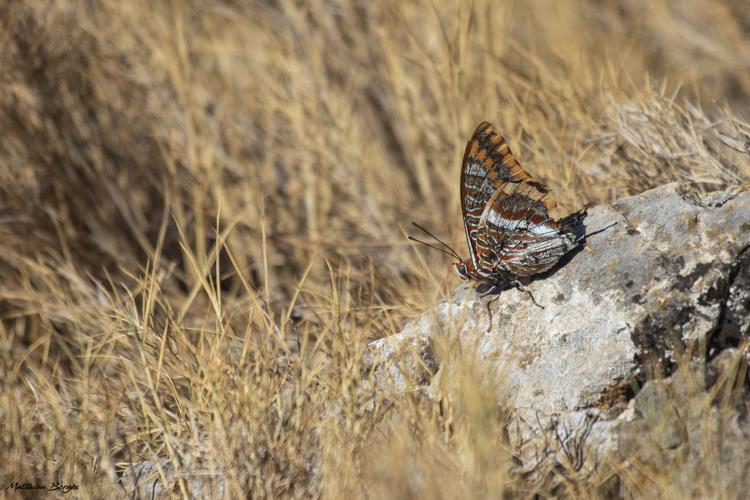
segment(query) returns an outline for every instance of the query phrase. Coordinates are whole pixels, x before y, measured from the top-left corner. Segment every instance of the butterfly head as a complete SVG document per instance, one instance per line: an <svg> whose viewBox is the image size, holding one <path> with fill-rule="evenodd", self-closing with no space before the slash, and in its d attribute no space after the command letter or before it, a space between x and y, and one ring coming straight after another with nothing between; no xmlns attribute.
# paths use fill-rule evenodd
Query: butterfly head
<svg viewBox="0 0 750 500"><path fill-rule="evenodd" d="M462 279L467 280L472 279L474 272L473 264L470 259L466 259L466 260L454 263L453 266L457 273Z"/></svg>

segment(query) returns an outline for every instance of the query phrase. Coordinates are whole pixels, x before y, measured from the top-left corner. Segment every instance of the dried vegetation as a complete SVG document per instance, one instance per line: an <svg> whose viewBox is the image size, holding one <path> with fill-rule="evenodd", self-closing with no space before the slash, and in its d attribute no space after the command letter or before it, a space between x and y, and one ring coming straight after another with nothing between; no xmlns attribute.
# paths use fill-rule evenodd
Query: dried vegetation
<svg viewBox="0 0 750 500"><path fill-rule="evenodd" d="M100 498L123 493L116 482L132 461L169 459L179 469L224 475L227 496L436 497L566 494L588 498L610 493L613 476L623 490L677 495L697 491L735 496L731 482L713 483L715 470L736 471L709 449L702 455L708 465L680 483L671 481L681 466L675 461L644 467L615 463L603 477L569 480L563 466L541 485L512 473L512 452L505 447L503 410L494 403L494 391L463 352L446 353L443 393L430 400L417 390L393 395L372 389L359 359L368 341L393 332L456 285L445 259L412 247L404 237L411 219L427 225L463 249L457 180L464 143L479 120L491 120L502 130L524 165L553 189L563 211L637 192L674 180L690 181L707 190L750 179L750 12L741 0L658 1L412 2L263 1L103 2L25 0L0 3L0 463L0 480L79 483L81 497ZM188 496L190 484L179 480L171 492Z"/></svg>

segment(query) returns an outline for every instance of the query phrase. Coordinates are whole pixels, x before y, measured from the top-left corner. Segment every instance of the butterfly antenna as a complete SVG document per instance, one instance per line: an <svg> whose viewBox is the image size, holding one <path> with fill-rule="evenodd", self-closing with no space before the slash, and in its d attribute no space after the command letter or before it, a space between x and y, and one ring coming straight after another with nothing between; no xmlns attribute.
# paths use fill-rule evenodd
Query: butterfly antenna
<svg viewBox="0 0 750 500"><path fill-rule="evenodd" d="M619 223L616 221L611 224L602 228L583 235L583 236L579 237L577 241L585 240L589 237L603 232Z"/></svg>
<svg viewBox="0 0 750 500"><path fill-rule="evenodd" d="M411 236L409 236L408 239L424 245L433 249L441 252L454 258L458 258L454 254L442 248L428 243L418 239Z"/></svg>
<svg viewBox="0 0 750 500"><path fill-rule="evenodd" d="M417 223L412 221L412 224L425 233L431 237L443 246L447 251L436 246L431 245L410 236L409 235L409 239L416 241L432 248L443 252L455 258L460 262L462 260L460 256L454 249L438 238L428 230L422 226Z"/></svg>

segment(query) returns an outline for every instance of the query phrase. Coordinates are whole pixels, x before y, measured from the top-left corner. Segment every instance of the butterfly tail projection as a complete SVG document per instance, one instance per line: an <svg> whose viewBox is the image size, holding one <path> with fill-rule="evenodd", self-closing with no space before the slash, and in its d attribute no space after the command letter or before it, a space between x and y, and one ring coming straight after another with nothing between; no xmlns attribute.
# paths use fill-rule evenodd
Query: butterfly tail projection
<svg viewBox="0 0 750 500"><path fill-rule="evenodd" d="M558 223L562 231L568 232L576 235L577 239L580 240L585 238L585 229L583 222L587 215L587 211L594 203L588 203L579 210L559 220Z"/></svg>

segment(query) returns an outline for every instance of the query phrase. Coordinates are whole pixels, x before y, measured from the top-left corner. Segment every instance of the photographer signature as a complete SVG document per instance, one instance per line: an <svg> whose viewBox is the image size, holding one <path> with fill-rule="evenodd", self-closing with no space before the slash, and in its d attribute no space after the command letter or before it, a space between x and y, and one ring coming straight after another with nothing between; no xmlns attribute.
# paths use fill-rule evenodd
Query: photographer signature
<svg viewBox="0 0 750 500"><path fill-rule="evenodd" d="M33 490L56 491L60 492L64 494L79 489L79 485L74 483L72 484L64 484L64 483L55 481L48 484L25 482L20 482L14 481L7 484L5 488L7 490Z"/></svg>

